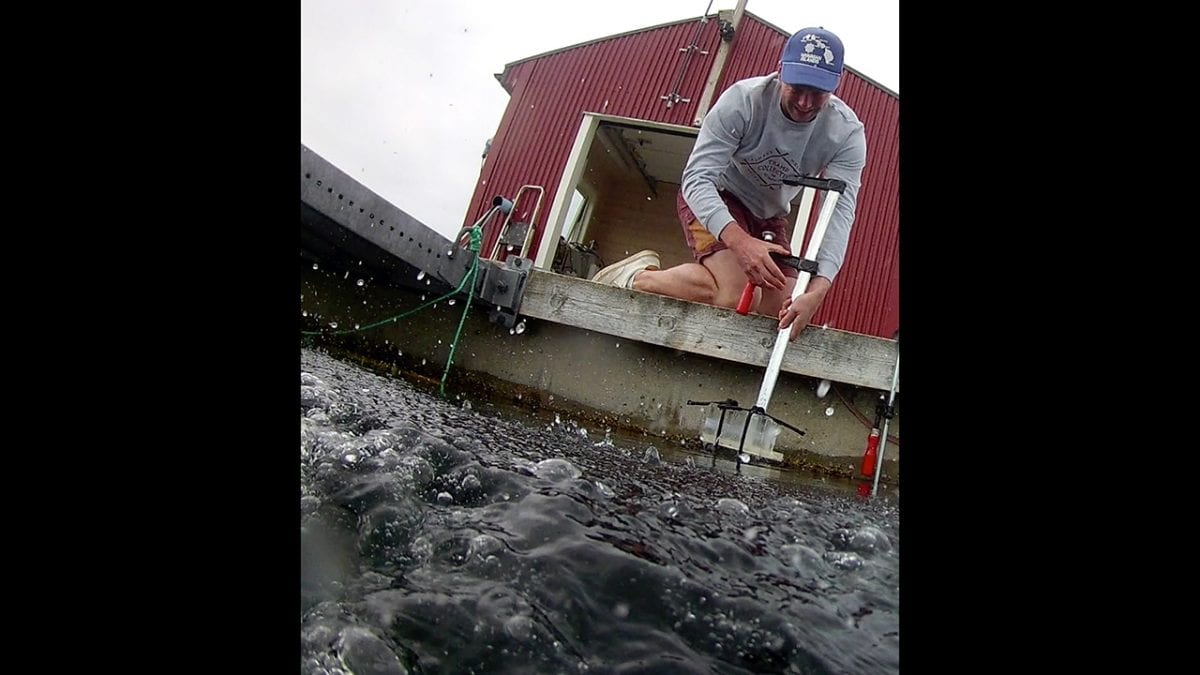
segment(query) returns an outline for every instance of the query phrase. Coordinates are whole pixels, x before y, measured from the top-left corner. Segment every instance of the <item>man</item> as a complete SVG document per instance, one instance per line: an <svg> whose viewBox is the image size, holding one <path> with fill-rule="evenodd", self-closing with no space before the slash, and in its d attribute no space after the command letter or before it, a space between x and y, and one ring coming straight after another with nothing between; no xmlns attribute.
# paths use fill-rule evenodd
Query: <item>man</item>
<svg viewBox="0 0 1200 675"><path fill-rule="evenodd" d="M748 281L759 288L751 311L780 316L780 329L792 326L789 339L794 341L820 306L841 267L854 218L856 198L866 157L865 129L853 110L833 94L843 73L843 44L837 36L821 27L799 30L785 44L777 72L736 82L723 93L703 121L693 150L684 171L677 203L680 220L696 262L660 270L658 253L644 250L598 272L594 281L724 307L735 307ZM786 224L791 202L802 188L785 185L783 180L821 175L846 181L817 256L818 270L794 304L790 299L798 274L794 268L777 266L770 253L791 254ZM765 231L773 234L773 243L762 238Z"/></svg>

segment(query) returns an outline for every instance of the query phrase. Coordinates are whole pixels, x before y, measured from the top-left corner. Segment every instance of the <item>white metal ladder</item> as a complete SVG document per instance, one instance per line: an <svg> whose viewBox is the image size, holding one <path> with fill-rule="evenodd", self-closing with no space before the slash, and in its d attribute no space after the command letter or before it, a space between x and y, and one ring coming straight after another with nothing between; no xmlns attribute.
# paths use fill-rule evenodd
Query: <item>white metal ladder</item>
<svg viewBox="0 0 1200 675"><path fill-rule="evenodd" d="M496 261L502 246L511 247L520 245L519 252L514 254L518 257L526 257L528 253L538 216L545 192L543 186L531 185L523 185L517 192L512 201L513 206L508 213L498 237L488 258ZM538 192L532 215L527 222L513 222L513 218L518 214L519 210L518 206L522 197L526 190Z"/></svg>

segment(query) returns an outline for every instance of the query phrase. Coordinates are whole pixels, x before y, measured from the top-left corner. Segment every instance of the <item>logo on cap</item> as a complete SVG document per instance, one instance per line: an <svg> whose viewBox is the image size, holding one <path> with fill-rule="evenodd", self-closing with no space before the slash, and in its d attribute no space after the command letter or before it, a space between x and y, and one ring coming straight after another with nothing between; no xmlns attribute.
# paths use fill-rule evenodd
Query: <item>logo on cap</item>
<svg viewBox="0 0 1200 675"><path fill-rule="evenodd" d="M832 65L835 60L835 55L824 39L817 35L813 34L807 34L800 39L807 44L804 45L804 53L799 58L800 62L819 65L823 57L825 63ZM818 49L822 50L823 54L819 56L815 53Z"/></svg>

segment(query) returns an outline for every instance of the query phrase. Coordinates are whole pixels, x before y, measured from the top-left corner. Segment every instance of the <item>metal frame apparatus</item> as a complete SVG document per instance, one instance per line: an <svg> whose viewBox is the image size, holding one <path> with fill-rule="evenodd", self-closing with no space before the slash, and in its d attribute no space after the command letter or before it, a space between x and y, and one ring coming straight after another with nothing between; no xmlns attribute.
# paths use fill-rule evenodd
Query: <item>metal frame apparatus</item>
<svg viewBox="0 0 1200 675"><path fill-rule="evenodd" d="M510 247L521 246L515 256L524 258L528 255L537 220L545 193L544 187L537 185L523 185L518 190L513 199L509 204L509 210L490 254L487 258L497 260L502 246ZM537 193L532 214L527 221L514 223L513 219L520 209L521 200L527 190Z"/></svg>
<svg viewBox="0 0 1200 675"><path fill-rule="evenodd" d="M716 402L698 402L688 401L689 405L709 405L704 426L717 428L712 442L714 446L722 445L724 441L737 445L739 466L752 455L775 460L782 459L782 455L773 450L775 439L779 432L776 423L783 422L766 412L780 371L784 354L788 346L791 327L779 329L755 405L748 409L738 407L736 401ZM827 193L804 258L784 257L776 258L799 270L791 295L793 303L806 289L810 279L817 269L816 257L838 201L847 184L839 179L824 179L805 176L794 179L783 179L784 184L823 190ZM746 412L740 436L736 438L720 438L725 426L726 414L730 410ZM743 315L747 313L755 288L753 283L746 284L736 311ZM803 432L784 423L788 427L799 433ZM743 458L743 450L748 454Z"/></svg>
<svg viewBox="0 0 1200 675"><path fill-rule="evenodd" d="M301 246L318 254L329 248L338 249L359 256L364 266L370 265L377 271L389 271L404 267L396 263L396 258L451 286L458 286L470 268L470 256L450 256L451 244L442 236L364 186L302 144L301 149ZM414 279L394 279L413 285Z"/></svg>
<svg viewBox="0 0 1200 675"><path fill-rule="evenodd" d="M412 270L419 270L452 287L459 286L474 262L472 255L461 255L462 244L448 240L364 186L302 144L301 151L301 256L339 263L348 269L352 266L366 268L392 282L413 288L418 283ZM491 307L488 317L511 328L515 323L532 261L511 255L503 264L481 258L475 288L478 299ZM497 212L509 213L512 203L498 195L493 203L494 207L477 225L484 226L487 219Z"/></svg>

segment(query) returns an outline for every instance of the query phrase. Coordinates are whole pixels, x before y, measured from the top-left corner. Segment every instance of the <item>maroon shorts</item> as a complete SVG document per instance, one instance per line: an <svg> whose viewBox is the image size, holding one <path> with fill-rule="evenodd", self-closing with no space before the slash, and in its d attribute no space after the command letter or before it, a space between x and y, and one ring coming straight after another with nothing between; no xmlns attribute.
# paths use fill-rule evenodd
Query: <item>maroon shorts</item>
<svg viewBox="0 0 1200 675"><path fill-rule="evenodd" d="M774 235L774 242L790 249L790 243L787 230L789 222L785 216L766 219L759 218L748 210L733 194L721 190L719 194L733 217L752 237L761 238L763 233L769 231ZM728 248L725 244L711 234L698 220L684 199L682 189L677 196L678 215L687 241L697 263L701 262L703 258L711 254ZM798 278L798 271L791 267L780 265L780 269L787 278Z"/></svg>

